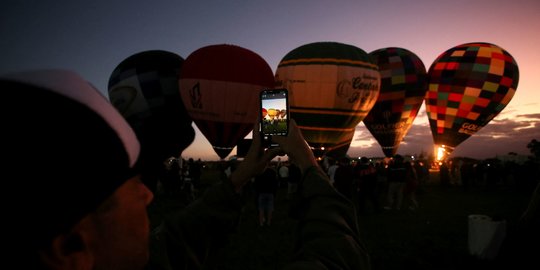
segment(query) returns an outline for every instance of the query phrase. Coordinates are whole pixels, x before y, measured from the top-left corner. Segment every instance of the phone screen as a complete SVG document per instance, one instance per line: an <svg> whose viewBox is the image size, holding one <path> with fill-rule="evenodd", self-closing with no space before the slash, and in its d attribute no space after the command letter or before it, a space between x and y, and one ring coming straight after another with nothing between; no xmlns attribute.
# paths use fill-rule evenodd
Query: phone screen
<svg viewBox="0 0 540 270"><path fill-rule="evenodd" d="M260 98L261 102L261 133L264 137L262 138L266 140L273 136L285 136L288 134L289 118L288 95L287 89L266 89L261 92Z"/></svg>

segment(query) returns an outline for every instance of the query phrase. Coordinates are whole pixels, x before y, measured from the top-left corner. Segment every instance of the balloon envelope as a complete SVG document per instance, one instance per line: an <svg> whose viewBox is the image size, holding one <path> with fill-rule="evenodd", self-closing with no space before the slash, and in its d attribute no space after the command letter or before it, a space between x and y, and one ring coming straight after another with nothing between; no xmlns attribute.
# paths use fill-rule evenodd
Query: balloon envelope
<svg viewBox="0 0 540 270"><path fill-rule="evenodd" d="M386 157L392 157L396 154L400 144L410 128L423 102L427 87L427 78L426 69L423 63L419 57L410 51L402 48L392 47L372 51L370 54L379 67L379 71L381 75L381 82L380 93L375 104L363 121L367 128L380 145Z"/></svg>
<svg viewBox="0 0 540 270"><path fill-rule="evenodd" d="M431 66L428 72L428 81L429 87L425 97L426 109L435 145L443 147L448 155L454 148L486 125L506 107L514 95L517 88L519 77L519 71L515 60L507 51L496 45L488 43L466 43L449 49L437 58Z"/></svg>
<svg viewBox="0 0 540 270"><path fill-rule="evenodd" d="M263 88L273 88L273 72L265 60L257 54L247 49L237 46L224 44L207 46L199 49L190 54L184 62L179 81L182 99L188 112L199 129L208 140L219 157L223 159L229 154L239 141L251 132L260 111L259 104L259 93Z"/></svg>
<svg viewBox="0 0 540 270"><path fill-rule="evenodd" d="M109 78L108 87L109 100L120 112L133 128L141 142L142 150L141 157L154 160L153 165L161 167L164 160L172 156L179 156L183 150L191 144L195 135L192 125L192 121L185 109L178 91L178 78L184 59L178 55L171 52L159 50L150 50L135 54L122 61L114 70Z"/></svg>
<svg viewBox="0 0 540 270"><path fill-rule="evenodd" d="M301 46L289 52L280 62L276 71L276 84L289 90L290 115L297 123L305 139L312 148L315 155L321 156L333 149L346 147L348 149L353 137L356 125L364 118L375 103L379 92L380 77L377 66L363 50L354 46L335 42L316 42Z"/></svg>

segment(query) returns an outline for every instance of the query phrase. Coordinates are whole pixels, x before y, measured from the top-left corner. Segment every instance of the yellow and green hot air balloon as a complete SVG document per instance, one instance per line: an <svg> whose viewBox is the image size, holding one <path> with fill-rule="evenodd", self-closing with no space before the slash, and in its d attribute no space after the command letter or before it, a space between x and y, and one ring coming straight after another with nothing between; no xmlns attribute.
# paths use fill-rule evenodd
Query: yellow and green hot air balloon
<svg viewBox="0 0 540 270"><path fill-rule="evenodd" d="M313 150L316 156L329 155L333 153L345 154L353 138L355 129L358 124L367 114L375 103L379 94L380 78L378 67L362 49L351 45L335 42L316 42L301 46L291 51L282 58L275 73L276 86L287 88L289 92L290 115L297 123L304 137Z"/></svg>

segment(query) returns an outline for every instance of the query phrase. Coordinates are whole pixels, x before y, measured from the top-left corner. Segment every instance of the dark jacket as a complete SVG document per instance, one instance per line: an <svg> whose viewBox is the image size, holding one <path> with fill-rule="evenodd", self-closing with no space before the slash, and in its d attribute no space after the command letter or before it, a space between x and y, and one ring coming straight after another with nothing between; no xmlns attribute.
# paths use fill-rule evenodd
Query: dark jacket
<svg viewBox="0 0 540 270"><path fill-rule="evenodd" d="M300 184L300 196L296 205L295 218L299 219L296 250L293 259L284 269L288 270L311 269L370 269L370 260L367 252L360 240L356 214L351 202L337 193L330 183L328 178L319 167L314 166L304 172L304 176ZM150 263L147 269L203 269L207 258L205 254L213 254L209 251L219 248L219 244L235 227L242 208L240 196L234 192L232 184L226 181L210 188L203 197L177 215L167 220L152 233Z"/></svg>
<svg viewBox="0 0 540 270"><path fill-rule="evenodd" d="M276 194L276 193L278 189L278 180L276 171L272 168L271 169L270 167L265 169L263 173L255 177L255 181L254 183L255 189L258 194L262 193L269 194Z"/></svg>

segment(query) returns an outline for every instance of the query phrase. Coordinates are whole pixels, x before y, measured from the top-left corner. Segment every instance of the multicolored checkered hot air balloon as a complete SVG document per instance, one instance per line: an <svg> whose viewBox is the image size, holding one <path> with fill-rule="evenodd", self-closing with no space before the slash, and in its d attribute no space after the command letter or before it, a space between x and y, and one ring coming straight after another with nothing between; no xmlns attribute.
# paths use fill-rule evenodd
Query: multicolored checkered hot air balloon
<svg viewBox="0 0 540 270"><path fill-rule="evenodd" d="M225 159L239 141L251 132L259 114L259 93L265 88L272 88L274 84L273 73L267 62L260 56L254 52L238 46L222 44L203 47L190 54L184 62L179 81L182 99L188 112L199 129L209 141L215 151L221 159Z"/></svg>
<svg viewBox="0 0 540 270"><path fill-rule="evenodd" d="M367 53L361 49L351 45L334 42L316 42L301 46L289 52L280 62L276 71L276 84L289 90L290 115L296 122L301 130L304 137L313 150L315 156L330 155L334 152L341 155L345 155L354 135L355 127L364 118L375 103L379 94L380 78L377 65L372 61Z"/></svg>
<svg viewBox="0 0 540 270"><path fill-rule="evenodd" d="M376 139L387 157L391 157L396 154L400 144L412 125L424 100L424 98L427 88L427 75L425 66L419 57L407 49L393 47L377 49L370 54L379 67L379 71L381 75L381 84L379 96L374 106L363 120L363 122L372 135Z"/></svg>
<svg viewBox="0 0 540 270"><path fill-rule="evenodd" d="M438 57L431 66L428 72L428 90L425 97L426 107L432 134L436 148L436 153L439 159L444 159L461 143L486 125L505 108L516 92L519 78L519 71L515 60L509 53L500 47L493 44L477 42L459 45L448 50Z"/></svg>

